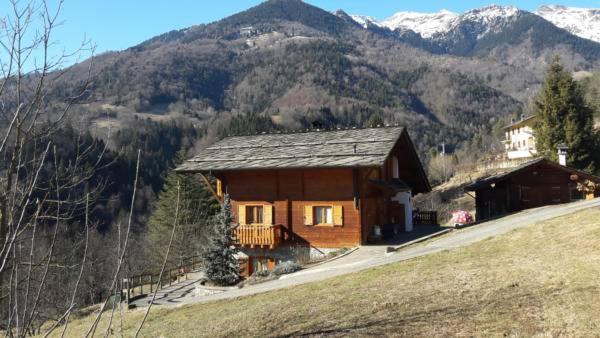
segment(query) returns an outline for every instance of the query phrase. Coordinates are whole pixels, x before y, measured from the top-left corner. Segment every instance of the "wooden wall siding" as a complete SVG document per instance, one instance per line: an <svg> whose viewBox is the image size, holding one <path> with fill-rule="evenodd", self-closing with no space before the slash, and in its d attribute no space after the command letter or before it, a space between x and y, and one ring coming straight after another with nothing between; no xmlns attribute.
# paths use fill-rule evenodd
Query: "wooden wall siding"
<svg viewBox="0 0 600 338"><path fill-rule="evenodd" d="M343 169L276 170L268 171L243 171L219 174L225 184L232 201L233 210L236 215L239 205L252 204L273 205L274 224L281 224L285 228L284 235L284 240L307 244L317 247L331 248L355 246L361 244L361 224L359 212L354 203L353 169ZM343 209L343 226L328 227L324 226L304 226L304 209L305 205L341 205Z"/></svg>

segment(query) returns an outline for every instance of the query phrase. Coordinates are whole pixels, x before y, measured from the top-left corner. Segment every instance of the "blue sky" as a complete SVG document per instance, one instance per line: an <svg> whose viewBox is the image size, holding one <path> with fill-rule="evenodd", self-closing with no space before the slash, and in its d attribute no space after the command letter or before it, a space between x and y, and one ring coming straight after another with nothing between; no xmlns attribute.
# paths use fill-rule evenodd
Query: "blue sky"
<svg viewBox="0 0 600 338"><path fill-rule="evenodd" d="M208 23L256 5L262 2L257 0L145 0L66 0L61 16L64 23L56 32L57 43L70 49L75 48L85 35L97 45L97 53L109 50L121 50L134 45L159 34L175 29L185 28L195 24ZM309 3L330 11L340 8L351 14L369 15L381 19L389 16L398 11L414 11L433 12L443 9L459 12L487 5L492 1L467 0L457 1L345 0L305 0ZM539 6L548 3L544 1L526 0L522 1L493 1L502 5L514 5L525 10L533 10ZM564 0L560 5L583 7L598 7L598 0ZM0 12L4 17L8 10L7 1L0 3ZM47 0L52 4L58 0Z"/></svg>

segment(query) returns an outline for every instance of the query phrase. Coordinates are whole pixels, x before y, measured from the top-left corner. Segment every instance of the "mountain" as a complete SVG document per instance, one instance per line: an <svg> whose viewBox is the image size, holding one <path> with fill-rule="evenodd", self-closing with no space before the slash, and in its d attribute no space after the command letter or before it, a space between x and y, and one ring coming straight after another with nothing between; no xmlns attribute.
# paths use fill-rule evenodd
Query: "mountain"
<svg viewBox="0 0 600 338"><path fill-rule="evenodd" d="M351 16L366 29L365 22L374 26L385 27L393 31L398 30L402 31L411 30L421 35L421 37L426 39L435 38L448 34L464 25L468 22L479 38L490 32L498 32L512 20L522 12L515 7L509 6L506 7L494 5L468 11L460 15L446 10L442 10L436 13L400 12L378 23L374 18L357 15Z"/></svg>
<svg viewBox="0 0 600 338"><path fill-rule="evenodd" d="M419 34L425 38L429 38L436 34L449 31L458 18L458 14L445 10L443 10L436 13L401 12L399 12L379 23L375 23L388 28L391 30L411 30Z"/></svg>
<svg viewBox="0 0 600 338"><path fill-rule="evenodd" d="M135 117L160 121L179 120L188 121L205 130L203 144L228 134L287 129L328 128L363 125L374 115L380 115L386 123L397 123L408 126L418 147L424 153L442 143L458 146L477 135L491 143L494 128L521 111L540 85L547 62L556 54L560 54L567 66L575 70L589 70L599 66L600 44L577 37L536 15L509 7L492 6L455 16L443 11L447 28L440 30L430 24L428 37L400 25L392 30L371 18L351 16L342 11L331 13L299 0L271 0L221 20L165 33L123 51L106 53L94 58L93 80L86 105L80 106L77 116L93 127L98 135L109 134L105 129L135 124ZM90 61L72 66L61 78L54 94L62 95L85 77ZM107 115L114 121L108 124Z"/></svg>
<svg viewBox="0 0 600 338"><path fill-rule="evenodd" d="M447 33L458 26L464 21L472 21L491 28L501 22L523 11L511 6L491 5L483 8L471 10L462 14L458 14L447 10L442 10L436 13L398 12L386 19L380 21L371 17L360 15L352 15L356 22L367 28L367 26L385 27L393 31L397 29L402 31L411 30L419 34L424 38L431 38L435 35ZM600 43L600 9L568 7L557 5L540 6L533 14L538 15L560 28L564 29L577 36L595 41Z"/></svg>
<svg viewBox="0 0 600 338"><path fill-rule="evenodd" d="M380 23L374 18L369 16L357 15L351 15L350 17L364 28L377 27L387 27L384 23ZM336 15L340 15L340 11L336 11Z"/></svg>
<svg viewBox="0 0 600 338"><path fill-rule="evenodd" d="M600 42L600 9L594 9L570 7L555 5L550 5L548 6L541 6L535 13L540 16L559 27L564 29L575 35L598 42Z"/></svg>
<svg viewBox="0 0 600 338"><path fill-rule="evenodd" d="M559 54L564 55L568 64L577 67L596 67L600 58L600 44L580 37L555 25L538 15L510 6L492 5L478 9L474 9L459 15L448 11L441 11L433 14L409 12L400 12L385 20L378 22L371 19L367 28L381 30L382 27L386 28L400 40L411 45L435 54L448 54L462 56L490 57L516 65L526 67L528 63L543 61L558 48L562 49ZM362 17L356 21L364 26Z"/></svg>

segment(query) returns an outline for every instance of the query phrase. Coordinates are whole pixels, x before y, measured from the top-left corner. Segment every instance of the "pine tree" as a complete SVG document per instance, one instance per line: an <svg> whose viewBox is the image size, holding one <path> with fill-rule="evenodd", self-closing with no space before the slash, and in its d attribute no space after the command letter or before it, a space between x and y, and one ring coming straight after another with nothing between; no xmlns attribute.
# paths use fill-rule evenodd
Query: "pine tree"
<svg viewBox="0 0 600 338"><path fill-rule="evenodd" d="M384 124L383 117L382 119L381 115L377 112L370 114L368 121L367 122L367 127L372 128L376 127L381 126Z"/></svg>
<svg viewBox="0 0 600 338"><path fill-rule="evenodd" d="M235 256L238 252L237 248L234 244L233 232L234 220L231 210L231 203L228 195L225 195L221 210L214 218L214 231L210 247L206 252L204 258L206 265L206 276L213 282L218 285L233 285L240 281L240 268L238 260Z"/></svg>
<svg viewBox="0 0 600 338"><path fill-rule="evenodd" d="M152 214L149 221L149 227L146 240L147 254L155 265L160 263L166 249L172 228L175 215L175 202L177 198L178 183L180 186L180 203L178 215L178 230L174 238L171 251L175 260L172 264L177 266L182 258L198 255L209 245L210 229L209 222L218 210L218 202L202 181L196 177L171 171L167 176L163 187L154 205ZM181 150L176 154L177 163L182 163L185 158L185 151Z"/></svg>
<svg viewBox="0 0 600 338"><path fill-rule="evenodd" d="M539 154L553 160L557 161L557 145L564 143L569 147L568 164L577 168L594 171L596 167L594 159L594 153L596 148L596 138L593 131L593 111L586 103L581 88L571 75L560 63L559 59L555 58L549 68L541 91L536 99L535 111L538 118L535 128L536 142L536 147Z"/></svg>

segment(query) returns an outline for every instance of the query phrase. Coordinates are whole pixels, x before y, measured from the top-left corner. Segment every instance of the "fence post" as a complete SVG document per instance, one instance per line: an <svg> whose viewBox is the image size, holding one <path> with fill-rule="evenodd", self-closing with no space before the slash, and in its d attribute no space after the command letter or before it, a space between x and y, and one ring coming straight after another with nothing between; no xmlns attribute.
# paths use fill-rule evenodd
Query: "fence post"
<svg viewBox="0 0 600 338"><path fill-rule="evenodd" d="M150 293L153 293L153 276L154 275L150 274Z"/></svg>
<svg viewBox="0 0 600 338"><path fill-rule="evenodd" d="M130 300L130 280L128 276L125 280L126 282L126 303L129 304Z"/></svg>

